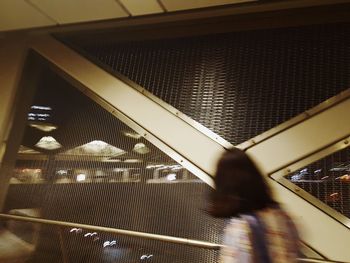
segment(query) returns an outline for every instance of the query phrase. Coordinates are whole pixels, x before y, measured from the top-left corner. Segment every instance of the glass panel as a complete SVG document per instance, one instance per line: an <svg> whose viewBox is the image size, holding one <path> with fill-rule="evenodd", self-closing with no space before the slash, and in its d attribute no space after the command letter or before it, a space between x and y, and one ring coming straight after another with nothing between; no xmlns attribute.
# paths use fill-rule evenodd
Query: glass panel
<svg viewBox="0 0 350 263"><path fill-rule="evenodd" d="M350 148L346 148L326 157L303 168L291 174L286 177L289 181L297 185L329 206L350 219Z"/></svg>
<svg viewBox="0 0 350 263"><path fill-rule="evenodd" d="M121 121L52 72L46 71L39 85L31 108L28 112L27 126L17 156L4 208L4 213L19 213L26 216L35 216L48 219L102 226L201 240L220 244L220 234L223 224L222 220L212 218L203 211L206 205L206 195L211 189L198 178L150 143ZM216 262L216 252L170 245L147 241L133 241L103 234L97 243L83 236L87 231L78 234L62 231L68 262L111 262L119 257L125 257L122 262L135 262L134 259L145 261L168 262ZM56 229L45 232L43 226L39 232L39 240L46 240L35 253L59 253L57 240L51 240L49 236L58 234ZM113 245L103 248L101 241L117 240L118 252ZM52 262L45 259L33 262Z"/></svg>

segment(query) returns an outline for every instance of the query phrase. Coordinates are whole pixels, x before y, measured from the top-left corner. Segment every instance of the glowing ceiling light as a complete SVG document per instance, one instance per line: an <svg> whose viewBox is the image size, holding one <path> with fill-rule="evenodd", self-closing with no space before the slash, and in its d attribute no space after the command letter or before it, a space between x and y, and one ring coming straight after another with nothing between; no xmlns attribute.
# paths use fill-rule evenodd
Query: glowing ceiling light
<svg viewBox="0 0 350 263"><path fill-rule="evenodd" d="M71 233L75 232L76 233L81 233L82 231L82 229L80 228L72 228L72 230L71 228L69 232Z"/></svg>
<svg viewBox="0 0 350 263"><path fill-rule="evenodd" d="M168 179L166 180L173 181L177 179L176 177L176 174L172 173L170 174L168 174L166 178Z"/></svg>
<svg viewBox="0 0 350 263"><path fill-rule="evenodd" d="M95 232L89 233L91 232L87 233L83 236L86 237L93 237L97 235L97 232Z"/></svg>
<svg viewBox="0 0 350 263"><path fill-rule="evenodd" d="M116 245L116 240L112 240L114 241L106 241L103 243L103 247L108 247L109 246L110 247L114 245Z"/></svg>
<svg viewBox="0 0 350 263"><path fill-rule="evenodd" d="M62 147L62 145L58 142L51 136L43 136L35 145L36 147L45 149L50 150L54 150Z"/></svg>
<svg viewBox="0 0 350 263"><path fill-rule="evenodd" d="M45 132L50 132L58 128L57 127L57 126L49 124L38 124L32 123L28 125L34 128L38 129Z"/></svg>
<svg viewBox="0 0 350 263"><path fill-rule="evenodd" d="M56 173L56 174L61 175L67 175L68 173L68 171L66 170L58 170Z"/></svg>
<svg viewBox="0 0 350 263"><path fill-rule="evenodd" d="M31 106L31 109L46 110L52 110L52 108L47 106L44 106L35 105Z"/></svg>
<svg viewBox="0 0 350 263"><path fill-rule="evenodd" d="M150 169L164 167L164 164L158 164L156 165L148 165L147 164L146 169Z"/></svg>
<svg viewBox="0 0 350 263"><path fill-rule="evenodd" d="M127 159L123 161L126 163L134 163L143 162L141 160L137 159Z"/></svg>
<svg viewBox="0 0 350 263"><path fill-rule="evenodd" d="M134 151L140 154L146 154L150 152L150 149L143 143L138 143L134 145L133 151Z"/></svg>
<svg viewBox="0 0 350 263"><path fill-rule="evenodd" d="M146 254L144 255L143 255L139 258L142 260L146 260L154 256L152 254L148 255Z"/></svg>
<svg viewBox="0 0 350 263"><path fill-rule="evenodd" d="M121 160L119 159L103 159L102 162L113 162L111 163L116 162L121 162Z"/></svg>
<svg viewBox="0 0 350 263"><path fill-rule="evenodd" d="M135 139L140 139L142 136L139 134L135 132L129 132L126 131L122 133L127 137L129 137Z"/></svg>
<svg viewBox="0 0 350 263"><path fill-rule="evenodd" d="M76 181L79 182L85 181L86 179L86 175L84 174L78 174L76 177Z"/></svg>
<svg viewBox="0 0 350 263"><path fill-rule="evenodd" d="M126 152L123 150L118 148L99 140L95 140L83 145L82 145L70 150L67 151L63 154L82 155L105 156L118 156L123 154Z"/></svg>

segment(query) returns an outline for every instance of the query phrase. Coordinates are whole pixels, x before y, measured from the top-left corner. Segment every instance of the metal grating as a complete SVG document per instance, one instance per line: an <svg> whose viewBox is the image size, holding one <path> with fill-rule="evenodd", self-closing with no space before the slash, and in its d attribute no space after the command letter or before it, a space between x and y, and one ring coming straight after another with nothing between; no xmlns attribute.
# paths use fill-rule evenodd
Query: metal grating
<svg viewBox="0 0 350 263"><path fill-rule="evenodd" d="M33 105L28 114L28 122L5 203L4 212L8 213L39 210L42 218L152 233L220 243L220 233L223 226L222 220L212 218L203 211L206 205L206 196L211 188L195 176L96 103L50 71L43 73L43 78L37 90ZM188 262L217 262L217 251L146 240L116 236L98 233L99 240L85 237L86 231L72 232L68 229L46 226L41 226L36 250L31 256L31 262L117 262ZM104 242L116 240L116 244L104 247ZM57 128L50 131L42 131L43 126ZM51 139L41 140L45 137L51 136L55 141ZM151 258L140 257L152 254Z"/></svg>
<svg viewBox="0 0 350 263"><path fill-rule="evenodd" d="M286 178L293 183L297 185L329 206L349 218L350 218L350 148L346 148L326 157L303 168L287 176Z"/></svg>
<svg viewBox="0 0 350 263"><path fill-rule="evenodd" d="M116 40L108 40L111 36L96 35L92 34L80 41L78 37L63 39L66 43L109 71L120 73L149 91L158 97L234 144L243 142L303 112L348 88L350 80L350 28L348 24L323 25L241 32L185 38L169 39L120 43Z"/></svg>

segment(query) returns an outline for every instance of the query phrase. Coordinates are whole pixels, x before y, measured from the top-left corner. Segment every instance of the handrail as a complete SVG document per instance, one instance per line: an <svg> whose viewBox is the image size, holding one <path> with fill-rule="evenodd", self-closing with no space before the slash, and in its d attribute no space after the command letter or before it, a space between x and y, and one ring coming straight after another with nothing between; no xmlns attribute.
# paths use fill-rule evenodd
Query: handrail
<svg viewBox="0 0 350 263"><path fill-rule="evenodd" d="M118 234L142 238L155 240L178 244L181 244L195 247L218 250L224 245L203 241L177 237L140 232L114 228L97 226L85 224L76 223L60 221L31 217L12 215L0 213L0 219L13 220L22 221L52 225L67 227L87 229L89 230L105 232L113 234ZM314 263L348 263L346 262L332 261L319 259L299 258L298 259L299 262Z"/></svg>
<svg viewBox="0 0 350 263"><path fill-rule="evenodd" d="M223 246L218 244L204 241L176 237L163 235L153 234L144 232L140 232L128 230L97 226L85 224L76 223L60 221L38 218L23 216L12 215L0 213L0 218L7 219L37 223L52 225L67 227L87 229L90 230L110 233L136 237L155 240L168 242L172 243L181 244L197 247L217 250Z"/></svg>

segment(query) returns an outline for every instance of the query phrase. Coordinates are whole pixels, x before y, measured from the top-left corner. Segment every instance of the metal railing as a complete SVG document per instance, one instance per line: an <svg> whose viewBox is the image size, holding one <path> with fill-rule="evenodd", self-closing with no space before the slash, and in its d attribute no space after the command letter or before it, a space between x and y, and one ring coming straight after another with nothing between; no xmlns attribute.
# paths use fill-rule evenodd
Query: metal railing
<svg viewBox="0 0 350 263"><path fill-rule="evenodd" d="M103 232L128 236L167 242L177 244L181 244L189 246L208 249L219 250L222 246L222 245L214 243L184 238L162 235L148 233L114 228L97 226L85 224L76 223L60 221L31 217L12 215L8 214L0 213L0 219L22 221L43 224L52 225L62 227L80 228L83 229ZM300 258L298 260L299 262L314 263L349 263L347 262L333 261L320 259Z"/></svg>
<svg viewBox="0 0 350 263"><path fill-rule="evenodd" d="M217 244L203 241L177 237L162 235L140 232L114 228L97 226L85 224L76 223L60 221L31 217L6 214L0 213L0 218L8 220L13 220L44 224L64 227L79 228L88 230L104 232L112 234L116 234L155 240L173 243L178 244L182 244L195 247L218 250L223 246Z"/></svg>

